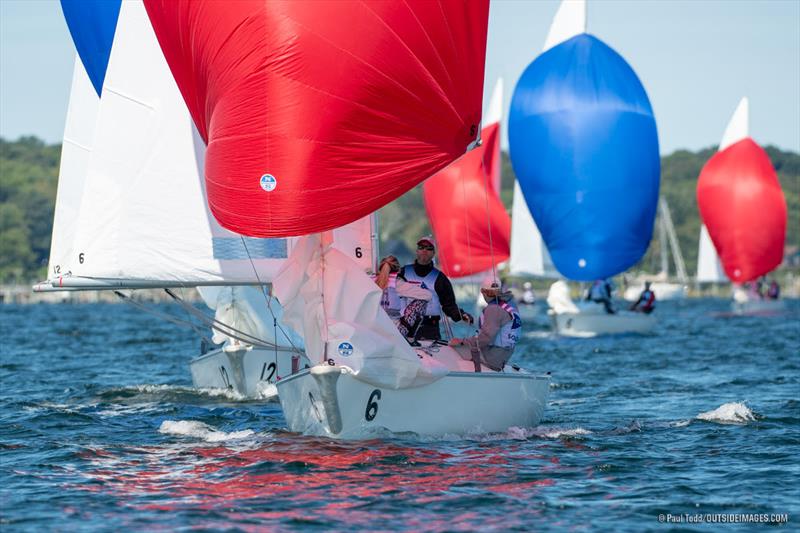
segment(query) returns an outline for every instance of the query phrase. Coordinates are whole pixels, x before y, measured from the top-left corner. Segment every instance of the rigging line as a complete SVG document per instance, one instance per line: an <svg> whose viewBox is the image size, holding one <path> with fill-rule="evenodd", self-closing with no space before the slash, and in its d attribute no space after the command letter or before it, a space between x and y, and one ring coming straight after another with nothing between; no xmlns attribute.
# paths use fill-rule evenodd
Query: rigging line
<svg viewBox="0 0 800 533"><path fill-rule="evenodd" d="M186 302L181 301L177 296L168 289L165 289L166 292L190 313L200 320L205 326L213 328L234 339L259 347L273 348L274 344L237 329L214 318L212 319Z"/></svg>
<svg viewBox="0 0 800 533"><path fill-rule="evenodd" d="M485 167L485 157L480 157L480 163L484 178L484 192L486 213L489 238L489 245L491 260L493 279L499 281L497 274L497 267L495 261L493 242L491 218L489 210L489 199L488 201L489 189L488 174Z"/></svg>
<svg viewBox="0 0 800 533"><path fill-rule="evenodd" d="M180 319L173 316L167 313L163 313L147 307L141 303L134 300L129 296L119 291L114 291L114 294L118 296L122 301L142 311L172 323L181 326L187 326L191 329L204 341L213 345L213 344L193 322Z"/></svg>
<svg viewBox="0 0 800 533"><path fill-rule="evenodd" d="M255 266L243 235L239 235L245 250L252 269L261 289L261 292L265 299L269 311L273 319L275 324L287 340L294 351L301 353L301 351L295 346L290 337L279 323L271 307L272 294L267 294L264 284L261 281L257 270ZM278 339L275 337L275 344L278 345Z"/></svg>

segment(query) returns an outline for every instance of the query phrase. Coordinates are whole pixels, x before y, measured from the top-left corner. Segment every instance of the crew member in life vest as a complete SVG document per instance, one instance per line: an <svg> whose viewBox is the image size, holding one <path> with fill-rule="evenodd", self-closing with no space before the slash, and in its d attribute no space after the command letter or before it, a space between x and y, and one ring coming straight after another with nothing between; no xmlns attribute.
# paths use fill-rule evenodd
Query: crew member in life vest
<svg viewBox="0 0 800 533"><path fill-rule="evenodd" d="M607 313L612 314L616 312L613 307L612 302L612 288L611 281L607 279L603 279L601 280L596 280L587 292L585 300L603 304Z"/></svg>
<svg viewBox="0 0 800 533"><path fill-rule="evenodd" d="M416 259L414 263L403 266L398 274L398 280L403 280L427 290L431 292L432 297L427 306L421 325L414 335L417 339L428 339L437 340L441 338L440 325L442 312L456 322L463 320L471 324L473 320L472 316L462 310L457 306L452 284L445 274L436 269L433 264L433 258L435 254L435 244L432 237L427 236L420 239L417 243Z"/></svg>
<svg viewBox="0 0 800 533"><path fill-rule="evenodd" d="M389 255L380 261L378 272L374 279L378 287L382 289L381 305L404 336L412 336L418 323L422 320L432 295L431 291L424 289L419 286L397 278L401 267L396 257Z"/></svg>
<svg viewBox="0 0 800 533"><path fill-rule="evenodd" d="M463 359L475 362L475 370L480 372L479 362L496 371L501 371L512 355L521 333L521 319L511 292L503 289L501 284L491 276L481 284L481 293L488 305L484 309L479 319L479 331L477 335L469 338L453 338L450 343Z"/></svg>
<svg viewBox="0 0 800 533"><path fill-rule="evenodd" d="M655 300L656 300L654 292L650 289L651 285L651 282L647 281L644 288L637 301L630 306L630 310L650 314L655 308Z"/></svg>

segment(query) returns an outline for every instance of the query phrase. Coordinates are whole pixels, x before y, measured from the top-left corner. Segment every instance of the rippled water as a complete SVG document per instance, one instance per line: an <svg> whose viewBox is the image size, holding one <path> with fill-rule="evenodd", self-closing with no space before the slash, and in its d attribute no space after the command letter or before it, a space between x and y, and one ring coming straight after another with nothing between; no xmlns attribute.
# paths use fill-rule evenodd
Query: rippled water
<svg viewBox="0 0 800 533"><path fill-rule="evenodd" d="M724 515L787 514L789 521L778 529L795 529L800 518L800 460L800 301L789 302L789 312L779 317L736 317L727 315L728 301L710 299L661 304L659 330L652 336L624 336L587 340L556 339L547 333L544 317L530 318L515 360L527 368L553 372L552 395L541 426L459 439L386 438L352 443L305 437L287 432L279 405L239 401L221 391L192 389L187 363L199 346L195 335L121 304L0 306L0 458L0 524L3 530L105 530L117 528L175 529L188 528L371 530L544 530L585 529L635 531L697 525L659 523L659 515ZM762 524L726 524L726 530L762 529ZM165 304L159 310L180 313Z"/></svg>

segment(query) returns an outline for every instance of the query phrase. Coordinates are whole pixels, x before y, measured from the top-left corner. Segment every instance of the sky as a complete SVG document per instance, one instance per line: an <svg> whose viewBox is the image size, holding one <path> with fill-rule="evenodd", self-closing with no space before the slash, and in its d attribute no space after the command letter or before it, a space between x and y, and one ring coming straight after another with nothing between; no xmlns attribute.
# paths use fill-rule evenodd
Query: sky
<svg viewBox="0 0 800 533"><path fill-rule="evenodd" d="M718 144L735 107L743 95L750 98L750 134L759 144L800 152L800 0L588 0L587 31L606 42L627 60L639 76L650 97L658 125L661 153L667 154L679 149L695 150ZM22 135L35 135L51 143L60 143L65 121L75 52L57 0L0 0L0 136L11 141ZM540 52L553 17L559 5L559 0L498 0L491 3L485 82L486 103L498 77L504 78L506 113L514 86L526 67ZM502 144L507 147L506 133Z"/></svg>

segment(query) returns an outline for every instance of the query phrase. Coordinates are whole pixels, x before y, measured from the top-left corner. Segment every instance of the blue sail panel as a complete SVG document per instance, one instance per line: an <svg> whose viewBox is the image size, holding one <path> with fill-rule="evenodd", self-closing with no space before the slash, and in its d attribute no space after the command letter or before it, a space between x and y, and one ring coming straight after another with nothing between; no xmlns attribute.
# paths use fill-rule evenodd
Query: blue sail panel
<svg viewBox="0 0 800 533"><path fill-rule="evenodd" d="M615 275L634 265L646 253L652 234L659 192L660 164L656 124L647 94L635 73L620 55L593 35L580 34L543 53L525 70L514 91L509 118L510 157L523 194L557 269L569 279L586 281Z"/></svg>
<svg viewBox="0 0 800 533"><path fill-rule="evenodd" d="M100 96L109 59L121 4L121 0L61 0L62 9L71 35L82 63L99 97Z"/></svg>

